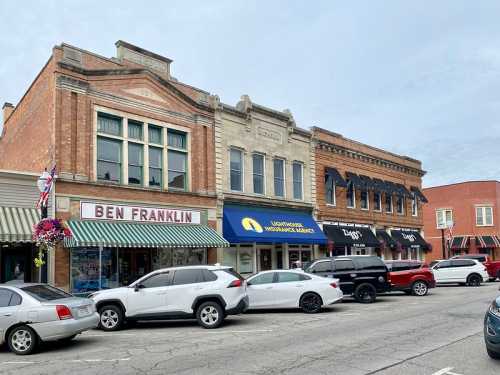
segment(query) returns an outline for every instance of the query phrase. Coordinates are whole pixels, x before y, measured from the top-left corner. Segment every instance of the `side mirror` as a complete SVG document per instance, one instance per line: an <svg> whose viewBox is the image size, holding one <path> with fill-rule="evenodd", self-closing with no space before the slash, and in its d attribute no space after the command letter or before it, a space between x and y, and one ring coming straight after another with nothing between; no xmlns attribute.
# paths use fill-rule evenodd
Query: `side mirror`
<svg viewBox="0 0 500 375"><path fill-rule="evenodd" d="M134 290L136 292L137 292L141 289L145 288L146 287L142 284L136 284Z"/></svg>

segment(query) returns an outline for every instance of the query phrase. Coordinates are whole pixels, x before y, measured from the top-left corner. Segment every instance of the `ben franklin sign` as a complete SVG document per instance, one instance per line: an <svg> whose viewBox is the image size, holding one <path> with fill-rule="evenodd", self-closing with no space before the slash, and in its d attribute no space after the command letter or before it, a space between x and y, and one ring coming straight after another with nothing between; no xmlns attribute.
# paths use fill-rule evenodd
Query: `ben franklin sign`
<svg viewBox="0 0 500 375"><path fill-rule="evenodd" d="M90 202L81 202L80 207L80 213L81 219L120 221L147 222L177 224L200 224L200 211L176 209L148 207L120 205L105 204Z"/></svg>

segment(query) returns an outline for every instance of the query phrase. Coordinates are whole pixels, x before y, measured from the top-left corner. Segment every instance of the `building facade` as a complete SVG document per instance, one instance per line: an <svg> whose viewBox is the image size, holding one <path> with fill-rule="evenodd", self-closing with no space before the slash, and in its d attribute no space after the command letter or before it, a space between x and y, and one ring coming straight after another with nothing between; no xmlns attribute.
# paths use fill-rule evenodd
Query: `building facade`
<svg viewBox="0 0 500 375"><path fill-rule="evenodd" d="M500 218L498 209L500 202L500 181L470 181L461 183L432 187L424 189L424 193L430 202L424 207L424 227L426 238L432 244L433 252L428 256L431 260L446 258L456 255L470 253L478 253L490 255L494 259L500 259Z"/></svg>
<svg viewBox="0 0 500 375"><path fill-rule="evenodd" d="M219 250L218 258L220 262L232 266L244 275L274 268L292 268L299 262L308 262L315 256L314 251L318 244L325 243L325 238L313 218L314 203L316 198L314 158L310 132L297 127L290 111L278 111L253 103L247 95L234 107L220 102L217 108L215 126L216 170L218 201L218 227L232 247Z"/></svg>
<svg viewBox="0 0 500 375"><path fill-rule="evenodd" d="M423 259L424 253L430 249L422 236L423 222L423 214L422 207L426 200L420 189L424 173L420 161L388 152L348 139L338 134L319 128L312 128L315 149L317 218L328 238L328 245L322 248L323 255L375 254L387 259Z"/></svg>
<svg viewBox="0 0 500 375"><path fill-rule="evenodd" d="M46 167L56 164L58 176L55 186L55 216L67 221L73 233L73 238L55 250L52 280L58 285L76 293L124 285L156 268L174 265L216 262L217 249L228 245L216 231L216 205L214 134L214 120L213 97L208 93L178 81L169 73L172 60L119 40L116 57L108 58L65 44L54 47L51 57L16 107L7 103L4 109L4 128L0 143L0 167L39 173Z"/></svg>

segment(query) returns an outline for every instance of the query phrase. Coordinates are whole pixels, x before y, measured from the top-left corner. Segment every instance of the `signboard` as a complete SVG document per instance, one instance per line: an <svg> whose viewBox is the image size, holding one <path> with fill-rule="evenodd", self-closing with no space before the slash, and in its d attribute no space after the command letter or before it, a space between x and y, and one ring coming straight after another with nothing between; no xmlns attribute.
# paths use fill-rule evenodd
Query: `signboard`
<svg viewBox="0 0 500 375"><path fill-rule="evenodd" d="M119 221L143 222L177 224L201 224L201 215L200 211L177 209L120 205L105 204L90 202L80 202L80 219Z"/></svg>

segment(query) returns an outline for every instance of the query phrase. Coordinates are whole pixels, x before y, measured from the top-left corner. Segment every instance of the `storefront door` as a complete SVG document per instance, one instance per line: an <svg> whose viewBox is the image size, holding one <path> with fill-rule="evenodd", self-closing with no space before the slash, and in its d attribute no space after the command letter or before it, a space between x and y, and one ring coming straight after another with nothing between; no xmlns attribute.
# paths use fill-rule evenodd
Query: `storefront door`
<svg viewBox="0 0 500 375"><path fill-rule="evenodd" d="M302 267L304 263L312 261L312 248L309 246L289 245L289 249L288 253L289 257L289 269L297 268L297 266Z"/></svg>
<svg viewBox="0 0 500 375"><path fill-rule="evenodd" d="M23 246L15 246L15 247L3 249L2 254L1 283L13 280L24 281L31 281L31 247Z"/></svg>
<svg viewBox="0 0 500 375"><path fill-rule="evenodd" d="M151 249L131 249L125 248L119 250L119 271L120 285L128 285L134 281L151 272Z"/></svg>
<svg viewBox="0 0 500 375"><path fill-rule="evenodd" d="M260 254L260 263L259 261L260 267L260 271L271 270L272 268L272 256L271 249L269 248L261 248L259 252Z"/></svg>

